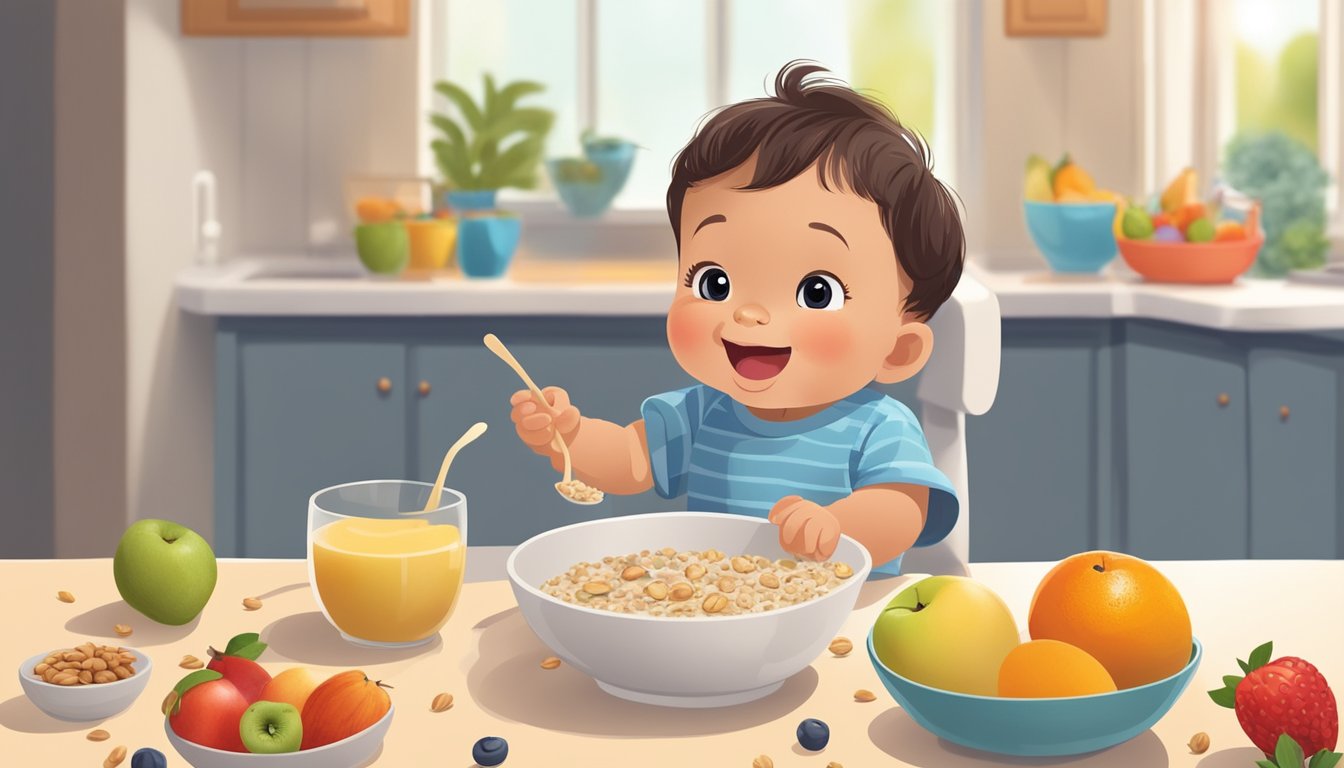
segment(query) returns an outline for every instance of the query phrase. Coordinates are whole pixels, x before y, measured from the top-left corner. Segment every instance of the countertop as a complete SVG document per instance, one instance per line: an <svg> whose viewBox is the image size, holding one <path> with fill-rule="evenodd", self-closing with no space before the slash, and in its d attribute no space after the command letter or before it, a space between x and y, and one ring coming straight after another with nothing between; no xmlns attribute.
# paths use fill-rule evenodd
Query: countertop
<svg viewBox="0 0 1344 768"><path fill-rule="evenodd" d="M349 257L305 258L271 256L234 260L215 267L189 267L176 280L177 304L184 310L204 315L305 316L660 315L667 311L675 288L676 264L659 260L567 262L555 261L518 262L502 280L468 280L449 272L437 277L387 278L368 276ZM1150 284L1125 275L1071 276L1042 272L993 272L972 264L967 271L997 294L1004 318L1145 318L1226 330L1255 331L1344 331L1344 287L1244 278L1229 286L1181 286Z"/></svg>
<svg viewBox="0 0 1344 768"><path fill-rule="evenodd" d="M116 596L110 559L0 561L7 631L0 633L0 656L13 666L34 653L91 640L138 647L156 662L147 690L129 711L99 723L67 723L50 719L27 702L12 672L0 684L0 750L8 764L48 764L58 754L62 765L98 765L115 745L156 747L181 765L165 738L158 706L184 672L176 664L184 653L198 656L239 632L259 631L270 646L259 660L273 672L296 663L324 670L358 667L395 686L392 696L398 710L376 766L470 766L470 746L483 735L503 735L510 743L508 766L749 766L756 754L769 754L778 768L821 768L830 760L851 768L885 765L948 768L997 765L1246 768L1258 757L1231 712L1214 705L1205 694L1256 645L1273 639L1276 654L1293 654L1314 662L1339 693L1344 685L1344 561L1157 562L1183 593L1206 654L1194 680L1172 711L1149 731L1112 749L1070 760L1008 760L950 745L923 731L886 695L863 651L862 640L886 599L918 576L871 581L863 587L858 605L842 631L859 647L845 658L824 654L772 696L738 708L695 711L667 709L629 703L603 694L590 679L568 666L545 672L538 664L549 653L522 620L507 581L498 580L506 548L470 548L468 579L454 614L435 643L417 650L381 651L347 645L326 622L312 599L302 560L220 560L217 590L198 622L182 627L159 626L140 616ZM1023 624L1033 589L1051 563L973 564L972 575L1000 593ZM805 717L819 717L832 727L831 743L822 753L804 753L795 745L794 726ZM1210 734L1212 747L1202 758L1191 755L1184 744L1198 730ZM429 703L439 691L452 693L456 703L445 713L431 713ZM877 701L857 704L851 697L857 687L877 692ZM111 740L94 744L83 737L95 727L111 732ZM120 642L111 631L115 623L130 624L135 634ZM261 596L263 608L247 613L240 605L245 596ZM74 604L58 602L57 590L74 592Z"/></svg>

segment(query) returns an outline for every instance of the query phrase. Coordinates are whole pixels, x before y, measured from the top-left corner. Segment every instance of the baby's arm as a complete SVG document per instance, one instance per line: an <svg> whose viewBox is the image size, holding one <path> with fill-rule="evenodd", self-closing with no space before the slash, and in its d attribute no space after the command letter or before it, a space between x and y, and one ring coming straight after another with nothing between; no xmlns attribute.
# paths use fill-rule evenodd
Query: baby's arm
<svg viewBox="0 0 1344 768"><path fill-rule="evenodd" d="M928 487L911 484L876 484L857 489L848 496L824 507L797 496L787 496L776 503L768 518L780 527L780 541L783 548L802 557L819 560L829 558L834 551L841 533L847 534L868 549L875 564L884 563L902 554L914 545L926 522L929 494Z"/></svg>
<svg viewBox="0 0 1344 768"><path fill-rule="evenodd" d="M563 471L563 458L553 443L557 428L569 449L575 475L584 482L605 492L619 494L638 494L653 487L643 420L638 420L626 426L603 420L581 416L564 390L557 387L548 387L542 390L550 406L550 410L540 409L530 390L521 390L513 395L511 416L520 437L534 452L549 458L556 471Z"/></svg>

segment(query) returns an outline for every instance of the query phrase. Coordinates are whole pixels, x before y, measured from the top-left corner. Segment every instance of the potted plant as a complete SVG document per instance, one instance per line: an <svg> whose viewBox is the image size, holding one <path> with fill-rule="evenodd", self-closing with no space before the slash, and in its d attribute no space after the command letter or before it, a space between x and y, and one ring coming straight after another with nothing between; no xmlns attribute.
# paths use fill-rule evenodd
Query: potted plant
<svg viewBox="0 0 1344 768"><path fill-rule="evenodd" d="M572 215L579 217L594 217L603 214L627 181L632 168L636 145L629 141L613 137L598 137L590 130L584 133L581 140L584 156L557 158L546 161L547 169L557 193Z"/></svg>
<svg viewBox="0 0 1344 768"><path fill-rule="evenodd" d="M436 162L448 186L447 203L460 217L457 241L457 260L464 274L473 277L498 277L505 273L519 239L520 223L516 215L496 210L496 192L505 187L532 189L537 183L537 168L543 156L545 139L554 121L554 112L540 107L517 105L523 97L545 90L541 84L529 81L514 81L498 89L491 75L485 74L482 103L478 104L461 86L448 81L437 82L434 90L451 100L461 120L437 113L431 116L431 122L443 135L431 143Z"/></svg>
<svg viewBox="0 0 1344 768"><path fill-rule="evenodd" d="M1324 265L1329 242L1325 235L1325 193L1330 181L1328 173L1322 168L1314 151L1282 132L1237 134L1227 147L1223 170L1227 183L1236 190L1260 201L1265 242L1256 262L1256 274L1266 277L1281 277L1291 270L1317 269Z"/></svg>

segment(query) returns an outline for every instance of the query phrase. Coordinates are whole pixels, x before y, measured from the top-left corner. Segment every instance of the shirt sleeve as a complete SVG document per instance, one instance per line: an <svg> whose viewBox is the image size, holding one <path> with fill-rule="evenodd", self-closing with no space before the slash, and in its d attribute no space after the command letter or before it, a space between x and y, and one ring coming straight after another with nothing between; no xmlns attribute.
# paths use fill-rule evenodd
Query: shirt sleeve
<svg viewBox="0 0 1344 768"><path fill-rule="evenodd" d="M854 488L882 484L910 484L928 487L930 492L925 524L914 545L918 547L929 546L943 540L952 529L960 511L955 489L948 478L933 465L931 454L919 423L906 408L894 405L890 408L883 408L861 446L854 467Z"/></svg>
<svg viewBox="0 0 1344 768"><path fill-rule="evenodd" d="M649 397L642 403L641 412L645 425L645 431L655 491L663 498L674 498L686 492L692 444L701 422L706 388L701 384Z"/></svg>

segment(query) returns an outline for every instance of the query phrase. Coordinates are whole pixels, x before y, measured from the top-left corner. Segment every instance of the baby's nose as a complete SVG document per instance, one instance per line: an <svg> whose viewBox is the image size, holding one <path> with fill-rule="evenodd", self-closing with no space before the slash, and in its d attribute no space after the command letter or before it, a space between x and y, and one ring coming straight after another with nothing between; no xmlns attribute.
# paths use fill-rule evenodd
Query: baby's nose
<svg viewBox="0 0 1344 768"><path fill-rule="evenodd" d="M771 320L768 312L762 305L754 303L748 303L737 308L734 312L734 319L737 323L745 326L760 325L766 324Z"/></svg>

